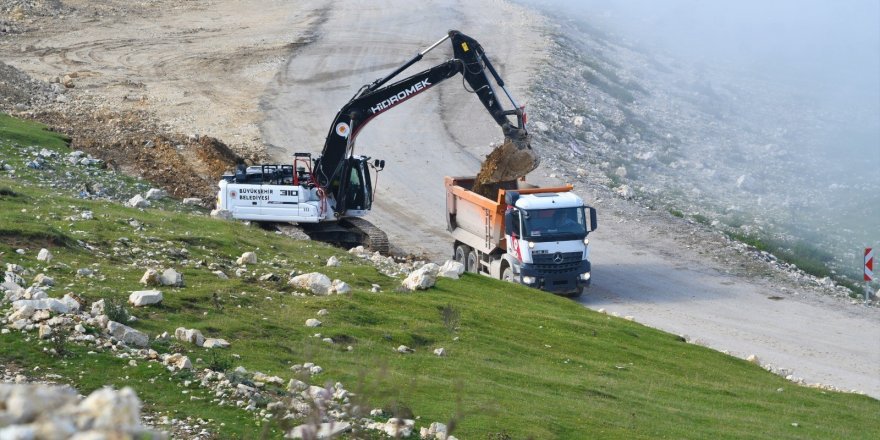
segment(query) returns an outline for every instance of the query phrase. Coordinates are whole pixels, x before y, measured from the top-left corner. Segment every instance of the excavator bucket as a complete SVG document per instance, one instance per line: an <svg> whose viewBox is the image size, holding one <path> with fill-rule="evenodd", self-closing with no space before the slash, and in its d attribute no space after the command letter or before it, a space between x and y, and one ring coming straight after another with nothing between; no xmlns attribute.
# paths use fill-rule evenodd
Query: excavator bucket
<svg viewBox="0 0 880 440"><path fill-rule="evenodd" d="M531 136L527 134L523 134L514 132L506 136L504 142L493 150L484 161L474 183L473 191L486 197L494 200L500 183L519 179L537 168L540 163L540 158L530 144Z"/></svg>

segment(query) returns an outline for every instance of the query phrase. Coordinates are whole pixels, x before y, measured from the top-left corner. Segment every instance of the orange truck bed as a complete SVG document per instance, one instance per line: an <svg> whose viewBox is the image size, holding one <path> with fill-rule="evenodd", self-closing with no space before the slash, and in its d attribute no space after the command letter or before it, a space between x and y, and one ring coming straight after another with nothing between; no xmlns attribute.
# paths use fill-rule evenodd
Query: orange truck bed
<svg viewBox="0 0 880 440"><path fill-rule="evenodd" d="M456 239L489 255L497 250L506 251L506 242L504 230L504 216L507 206L505 200L507 191L516 191L522 195L541 193L557 193L571 191L572 185L542 188L527 184L524 180L503 182L495 201L471 191L476 177L445 177L447 216L447 229Z"/></svg>

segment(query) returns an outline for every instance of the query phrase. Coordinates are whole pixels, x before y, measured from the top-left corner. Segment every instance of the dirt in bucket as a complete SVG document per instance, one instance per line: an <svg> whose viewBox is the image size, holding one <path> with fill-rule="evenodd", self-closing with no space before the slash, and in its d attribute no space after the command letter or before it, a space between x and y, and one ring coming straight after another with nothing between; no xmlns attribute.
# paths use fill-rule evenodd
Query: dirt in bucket
<svg viewBox="0 0 880 440"><path fill-rule="evenodd" d="M531 136L525 135L517 138L506 137L503 143L494 149L485 159L477 176L472 190L483 196L493 200L497 197L498 188L500 183L515 180L520 178L537 168L540 163L540 159L530 144Z"/></svg>

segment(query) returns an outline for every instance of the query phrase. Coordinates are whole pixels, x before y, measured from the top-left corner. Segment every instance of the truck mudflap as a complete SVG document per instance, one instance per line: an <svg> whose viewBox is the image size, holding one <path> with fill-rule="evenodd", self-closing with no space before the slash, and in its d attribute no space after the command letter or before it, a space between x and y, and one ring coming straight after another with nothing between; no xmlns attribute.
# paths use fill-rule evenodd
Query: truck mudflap
<svg viewBox="0 0 880 440"><path fill-rule="evenodd" d="M520 271L520 282L525 285L558 294L570 294L579 292L581 289L590 285L590 278L584 280L580 275L591 272L591 266L589 260L581 260L577 262L557 264L522 264ZM529 283L525 281L532 281L528 278L533 278L535 282Z"/></svg>

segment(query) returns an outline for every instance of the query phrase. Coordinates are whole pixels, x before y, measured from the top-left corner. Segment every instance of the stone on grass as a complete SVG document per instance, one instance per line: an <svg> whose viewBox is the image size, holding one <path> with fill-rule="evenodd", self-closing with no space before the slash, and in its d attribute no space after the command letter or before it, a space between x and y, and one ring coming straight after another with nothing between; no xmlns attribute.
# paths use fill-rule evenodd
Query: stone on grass
<svg viewBox="0 0 880 440"><path fill-rule="evenodd" d="M148 200L144 199L141 195L138 194L133 197L126 202L126 206L137 208L147 208L152 204Z"/></svg>
<svg viewBox="0 0 880 440"><path fill-rule="evenodd" d="M54 298L43 298L45 299L22 300L14 301L12 304L13 309L17 310L23 307L30 305L36 310L48 310L55 313L67 313L70 309L69 305L61 300Z"/></svg>
<svg viewBox="0 0 880 440"><path fill-rule="evenodd" d="M330 289L331 293L341 294L345 294L351 292L352 288L348 284L343 281L337 279L333 281Z"/></svg>
<svg viewBox="0 0 880 440"><path fill-rule="evenodd" d="M224 272L220 270L216 270L216 271L211 272L215 275L220 279L223 280L228 280L229 278Z"/></svg>
<svg viewBox="0 0 880 440"><path fill-rule="evenodd" d="M39 273L34 279L34 283L40 286L53 286L55 283L54 279L42 273Z"/></svg>
<svg viewBox="0 0 880 440"><path fill-rule="evenodd" d="M257 255L253 252L245 252L236 260L236 264L240 265L253 264L257 264Z"/></svg>
<svg viewBox="0 0 880 440"><path fill-rule="evenodd" d="M144 348L149 345L149 339L148 335L144 333L114 321L109 321L106 328L113 337L129 345Z"/></svg>
<svg viewBox="0 0 880 440"><path fill-rule="evenodd" d="M171 268L167 269L160 275L159 280L160 284L167 286L182 287L184 286L184 282L183 275Z"/></svg>
<svg viewBox="0 0 880 440"><path fill-rule="evenodd" d="M180 341L192 343L200 347L204 346L205 339L203 335L199 330L195 329L187 329L183 327L180 327L175 330L175 339Z"/></svg>
<svg viewBox="0 0 880 440"><path fill-rule="evenodd" d="M230 343L223 339L215 338L206 338L202 346L204 348L212 349L213 348L230 348Z"/></svg>
<svg viewBox="0 0 880 440"><path fill-rule="evenodd" d="M318 327L322 325L322 322L318 320L313 318L310 318L306 320L305 325L308 327Z"/></svg>
<svg viewBox="0 0 880 440"><path fill-rule="evenodd" d="M160 285L160 276L157 270L153 269L147 269L144 274L140 280L140 283L148 286L155 285Z"/></svg>
<svg viewBox="0 0 880 440"><path fill-rule="evenodd" d="M131 293L128 300L133 306L137 307L160 303L163 299L163 296L161 292L157 290L146 290L144 291L135 291Z"/></svg>
<svg viewBox="0 0 880 440"><path fill-rule="evenodd" d="M203 201L199 198L185 198L181 201L184 205L195 206L201 206Z"/></svg>
<svg viewBox="0 0 880 440"><path fill-rule="evenodd" d="M320 309L317 313L318 316L324 316L329 315L329 311L326 309Z"/></svg>
<svg viewBox="0 0 880 440"><path fill-rule="evenodd" d="M439 271L439 267L433 263L428 263L411 273L402 283L403 287L411 291L418 290L425 290L435 285L436 281L436 277Z"/></svg>
<svg viewBox="0 0 880 440"><path fill-rule="evenodd" d="M325 274L314 272L296 276L291 279L288 284L300 289L305 289L316 295L327 295L331 293L332 282Z"/></svg>
<svg viewBox="0 0 880 440"><path fill-rule="evenodd" d="M326 422L319 425L311 424L305 424L296 427L287 434L285 438L296 439L328 439L335 438L346 432L351 431L351 425L346 422L337 421L335 422Z"/></svg>
<svg viewBox="0 0 880 440"><path fill-rule="evenodd" d="M168 196L164 190L156 188L152 188L145 193L145 199L150 200L161 200Z"/></svg>
<svg viewBox="0 0 880 440"><path fill-rule="evenodd" d="M749 362L755 364L760 364L759 358L754 354L751 354L745 359Z"/></svg>
<svg viewBox="0 0 880 440"><path fill-rule="evenodd" d="M49 250L44 248L42 248L39 252L37 256L37 260L39 261L48 263L52 261L53 256Z"/></svg>
<svg viewBox="0 0 880 440"><path fill-rule="evenodd" d="M332 256L330 257L329 257L326 263L326 266L331 267L337 267L341 264L336 256Z"/></svg>
<svg viewBox="0 0 880 440"><path fill-rule="evenodd" d="M395 350L399 353L405 354L412 353L415 351L409 347L404 345L401 345Z"/></svg>
<svg viewBox="0 0 880 440"><path fill-rule="evenodd" d="M52 336L53 335L53 331L51 326L44 324L42 324L41 326L40 324L38 336L41 339L46 339Z"/></svg>
<svg viewBox="0 0 880 440"><path fill-rule="evenodd" d="M443 277L454 279L457 279L464 273L465 269L464 264L457 262L453 260L447 260L440 268L438 272L438 276Z"/></svg>
<svg viewBox="0 0 880 440"><path fill-rule="evenodd" d="M231 211L227 210L215 209L210 212L210 216L216 218L226 220L231 220L233 217Z"/></svg>
<svg viewBox="0 0 880 440"><path fill-rule="evenodd" d="M441 348L443 347L439 348L438 348L433 351L434 354L441 357L446 356L446 352L445 348Z"/></svg>

